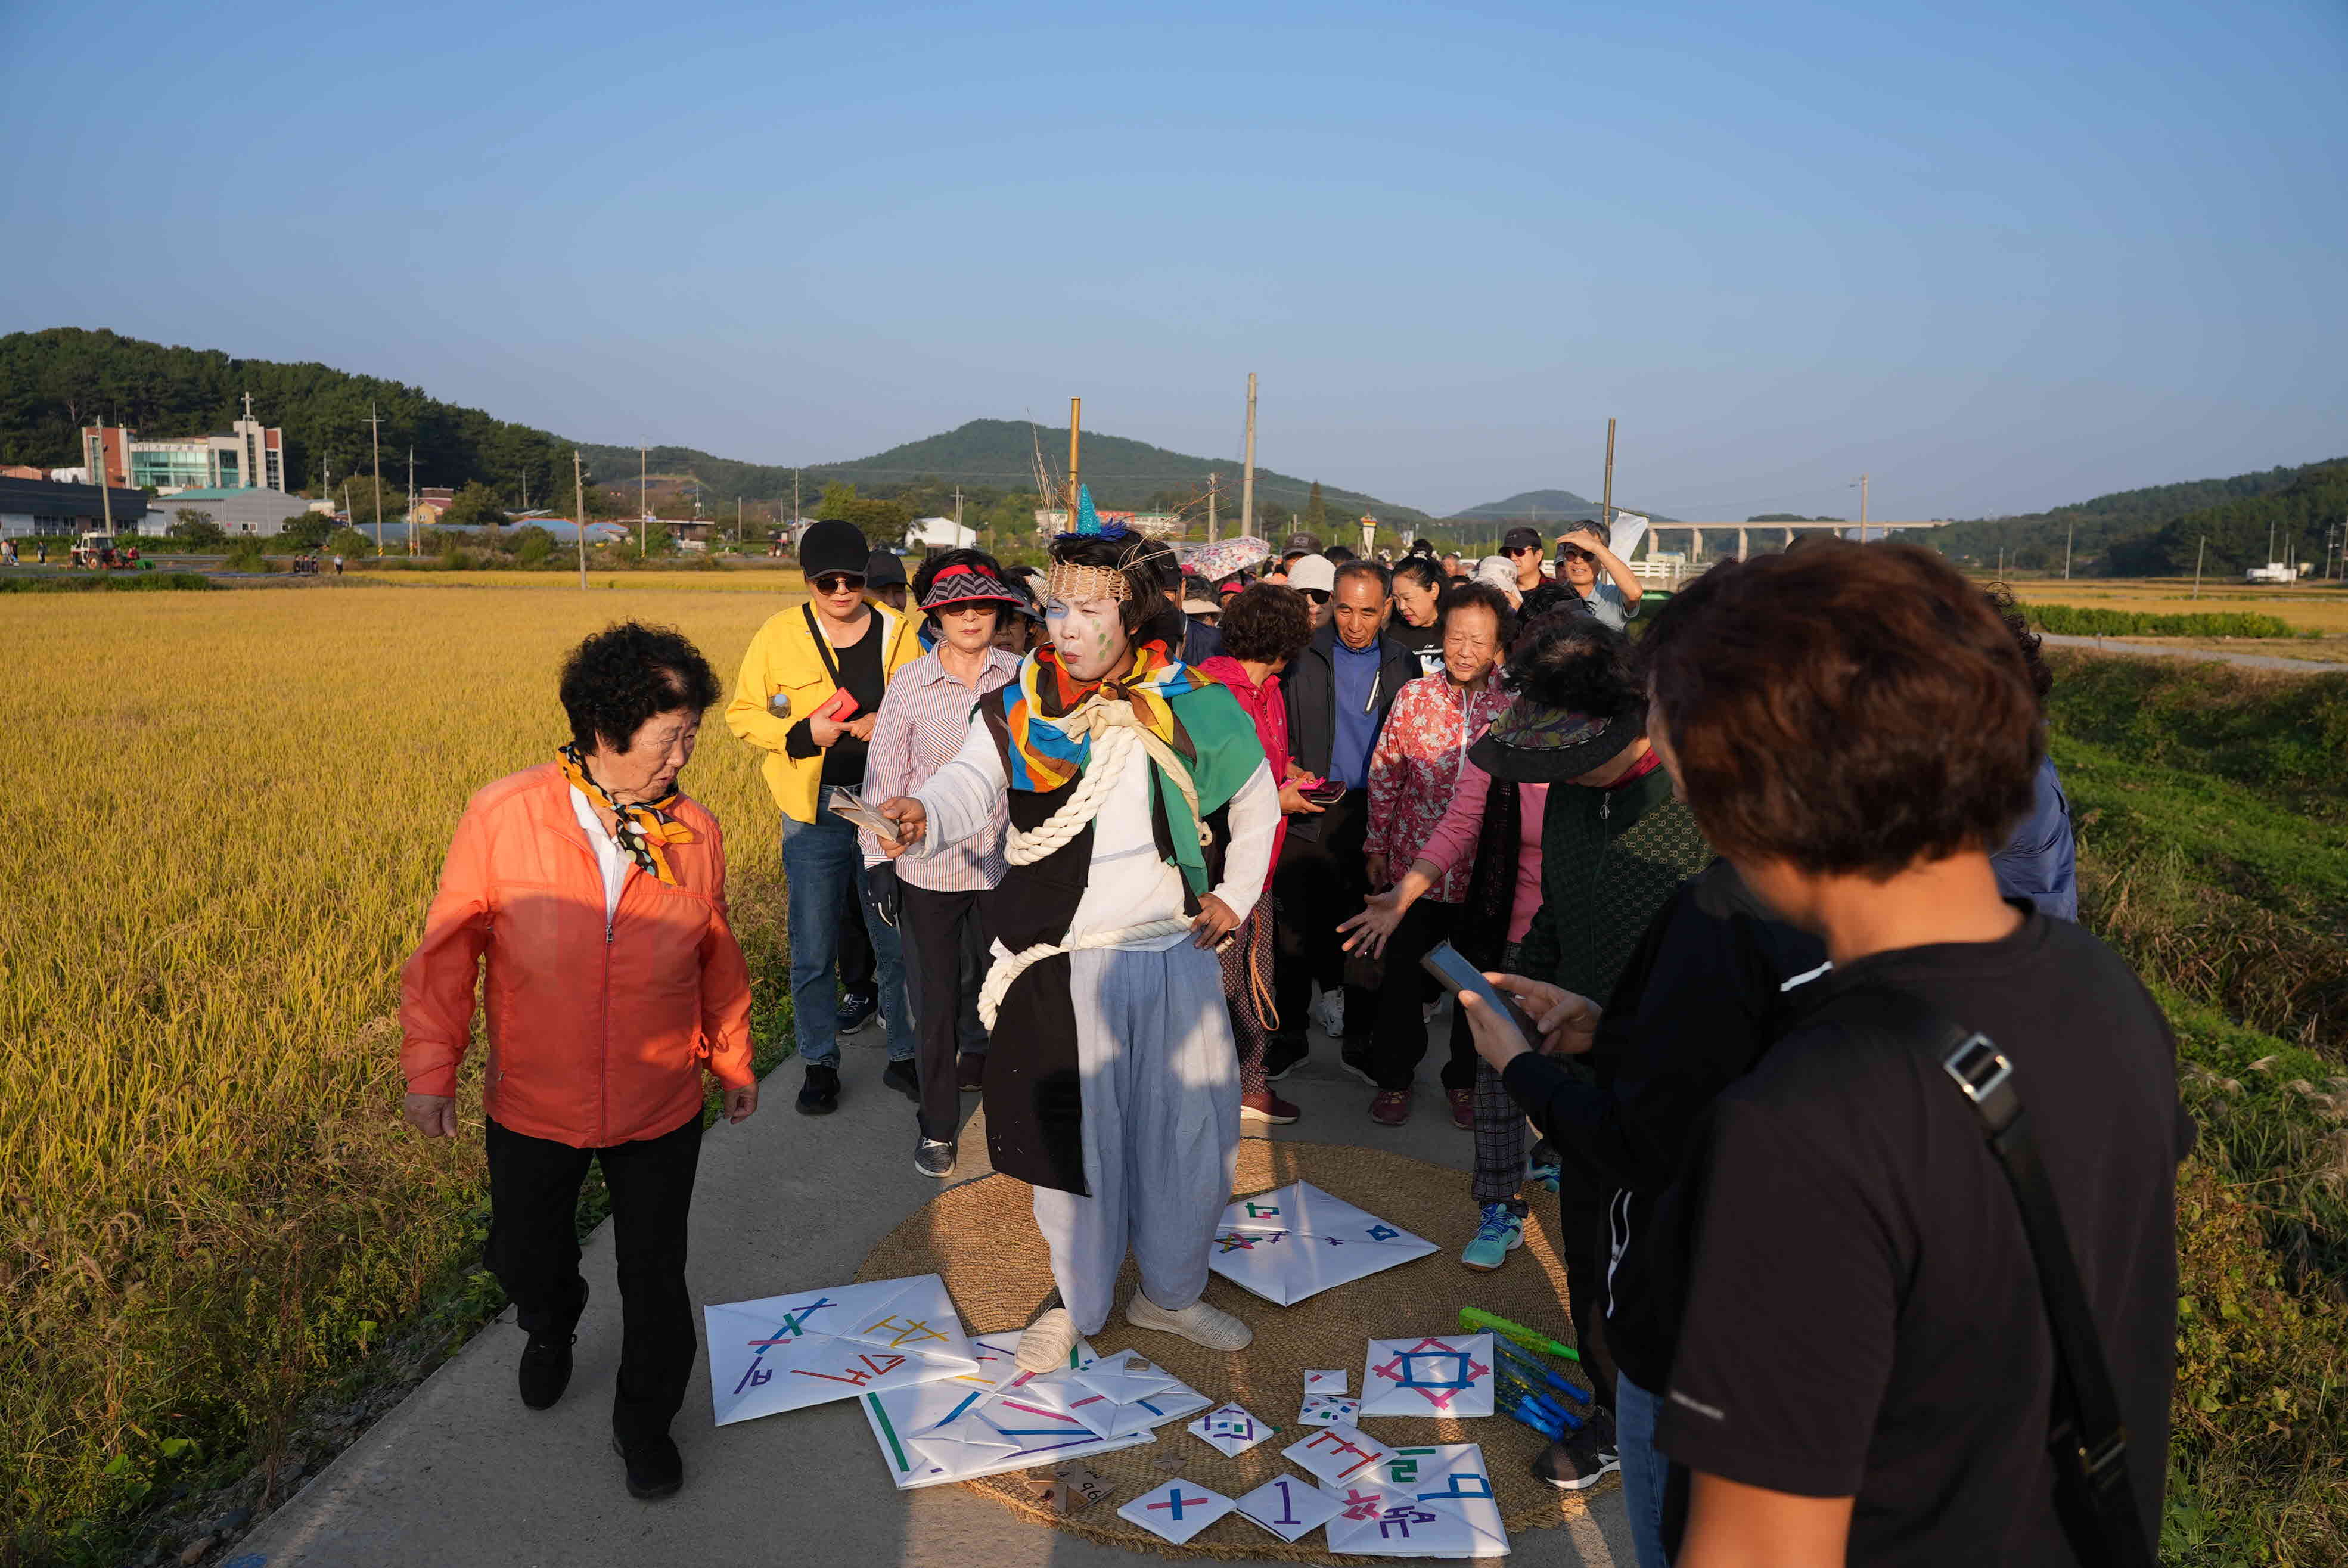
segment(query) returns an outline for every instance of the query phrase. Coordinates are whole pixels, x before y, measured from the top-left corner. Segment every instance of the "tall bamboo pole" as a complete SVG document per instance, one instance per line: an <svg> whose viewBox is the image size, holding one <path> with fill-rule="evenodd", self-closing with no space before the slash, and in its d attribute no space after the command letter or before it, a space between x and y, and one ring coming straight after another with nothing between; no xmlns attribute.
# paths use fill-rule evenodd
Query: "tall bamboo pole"
<svg viewBox="0 0 2348 1568"><path fill-rule="evenodd" d="M1081 397L1071 397L1071 411L1067 488L1067 531L1076 531L1077 515L1079 484Z"/></svg>

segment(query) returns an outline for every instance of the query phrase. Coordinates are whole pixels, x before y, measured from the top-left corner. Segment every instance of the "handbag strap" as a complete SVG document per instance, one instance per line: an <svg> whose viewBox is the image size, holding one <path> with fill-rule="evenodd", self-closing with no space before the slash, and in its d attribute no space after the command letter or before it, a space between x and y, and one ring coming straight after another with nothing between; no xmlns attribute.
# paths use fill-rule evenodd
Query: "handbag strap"
<svg viewBox="0 0 2348 1568"><path fill-rule="evenodd" d="M2157 1561L2147 1541L2128 1475L2127 1431L2076 1261L2011 1063L1984 1034L1958 1026L1904 992L1886 986L1863 986L1848 993L1823 1011L1838 1021L1873 1025L1900 1037L1931 1059L1969 1105L2013 1196L2034 1264L2055 1353L2055 1411L2049 1441L2059 1469L2085 1504L2086 1519L2064 1519L2065 1529L2085 1562L2112 1568L2152 1568Z"/></svg>
<svg viewBox="0 0 2348 1568"><path fill-rule="evenodd" d="M802 609L811 638L824 667L835 688L842 686L840 667L831 651L829 645L819 626L810 603L803 603Z"/></svg>

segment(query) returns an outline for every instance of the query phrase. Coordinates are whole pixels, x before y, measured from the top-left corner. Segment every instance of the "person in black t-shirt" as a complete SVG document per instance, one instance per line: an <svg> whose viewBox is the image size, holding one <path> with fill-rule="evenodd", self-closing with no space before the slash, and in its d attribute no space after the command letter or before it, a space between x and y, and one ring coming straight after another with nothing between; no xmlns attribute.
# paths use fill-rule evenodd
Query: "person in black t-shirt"
<svg viewBox="0 0 2348 1568"><path fill-rule="evenodd" d="M1443 668L1443 651L1438 602L1447 584L1435 561L1426 556L1412 553L1395 565L1392 575L1392 612L1385 634L1417 656L1422 676L1437 674Z"/></svg>
<svg viewBox="0 0 2348 1568"><path fill-rule="evenodd" d="M1723 1093L1684 1178L1684 1287L1656 1443L1692 1475L1680 1568L1745 1564L2067 1564L2078 1560L2057 1513L2049 1429L2055 1373L2052 1336L2015 1203L1973 1114L1937 1064L1889 1031L1837 1020L1833 1004L1859 987L1893 987L1990 1040L2009 1059L2062 1213L2127 1428L2133 1501L2156 1540L2165 1475L2175 1305L2174 1172L2193 1135L2176 1097L2174 1040L2157 1006L2121 961L2089 934L1999 896L1988 855L2028 807L2043 743L2036 705L2013 640L1977 591L1937 555L1906 544L1826 542L1713 571L1688 592L1696 599L1651 634L1652 733L1707 837L1772 911L1823 938L1835 973L1804 987L1805 1011L1750 1075Z"/></svg>

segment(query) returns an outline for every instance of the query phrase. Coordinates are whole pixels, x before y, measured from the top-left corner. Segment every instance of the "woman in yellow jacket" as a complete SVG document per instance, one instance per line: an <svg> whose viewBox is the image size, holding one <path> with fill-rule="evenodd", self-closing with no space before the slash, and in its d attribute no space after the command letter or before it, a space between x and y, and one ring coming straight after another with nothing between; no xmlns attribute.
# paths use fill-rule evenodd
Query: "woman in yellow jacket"
<svg viewBox="0 0 2348 1568"><path fill-rule="evenodd" d="M803 1114L826 1114L838 1108L839 1055L832 977L841 904L852 885L873 944L890 1061L881 1081L918 1102L920 1092L898 932L873 915L855 829L823 805L823 792L835 785L858 791L863 784L867 746L888 680L922 654L915 621L865 598L869 544L853 524L828 519L809 526L798 548L810 601L776 614L756 634L743 660L726 722L735 736L767 751L761 770L781 812L782 858L788 890L796 1042L807 1073L796 1107Z"/></svg>

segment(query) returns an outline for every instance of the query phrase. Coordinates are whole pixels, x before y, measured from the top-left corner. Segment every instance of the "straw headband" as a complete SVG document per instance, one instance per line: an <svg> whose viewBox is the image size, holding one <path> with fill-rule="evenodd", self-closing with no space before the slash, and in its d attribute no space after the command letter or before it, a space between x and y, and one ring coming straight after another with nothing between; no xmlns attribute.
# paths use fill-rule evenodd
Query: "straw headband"
<svg viewBox="0 0 2348 1568"><path fill-rule="evenodd" d="M1067 603L1097 599L1126 601L1133 597L1132 584L1124 570L1056 562L1048 569L1045 580L1046 599Z"/></svg>
<svg viewBox="0 0 2348 1568"><path fill-rule="evenodd" d="M1025 595L980 568L967 564L957 564L940 571L918 606L925 611L960 603L999 602L1025 605Z"/></svg>

